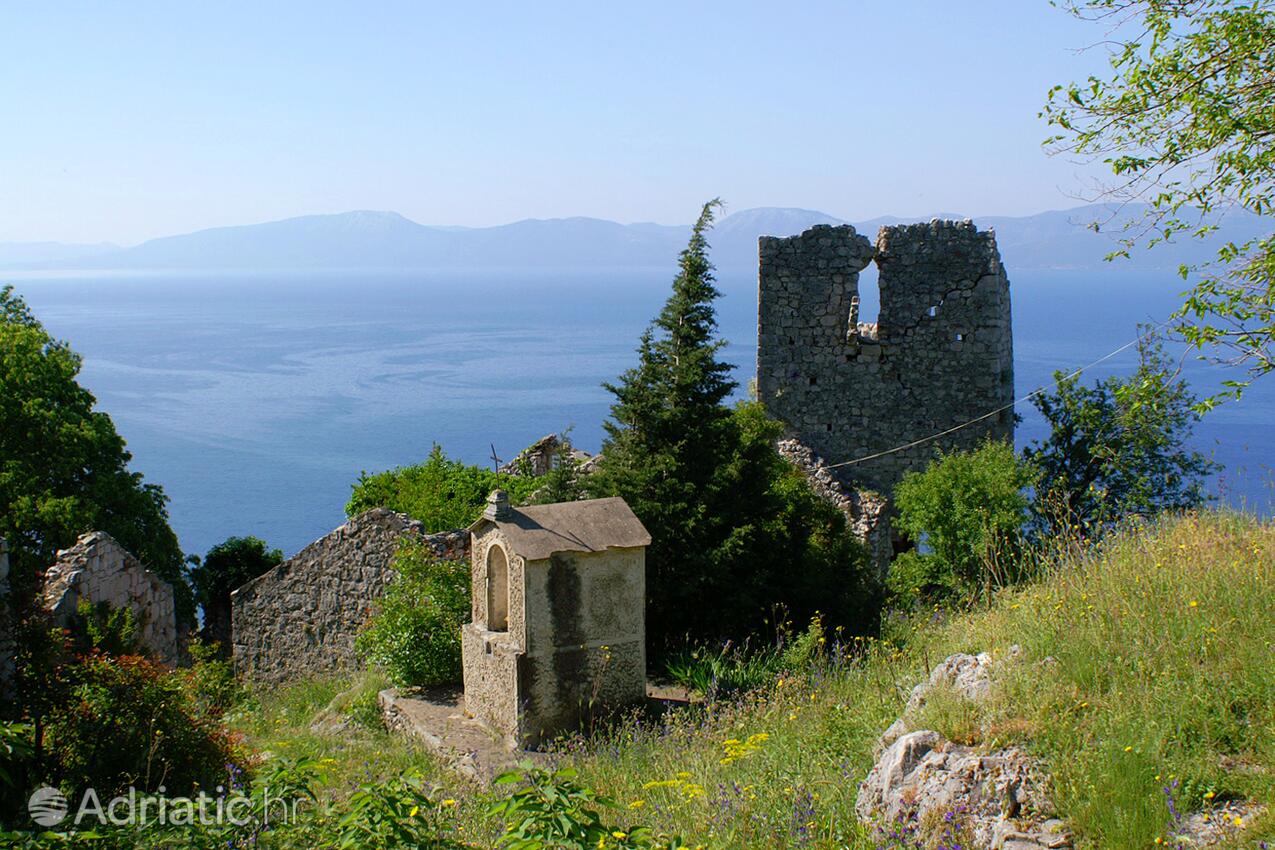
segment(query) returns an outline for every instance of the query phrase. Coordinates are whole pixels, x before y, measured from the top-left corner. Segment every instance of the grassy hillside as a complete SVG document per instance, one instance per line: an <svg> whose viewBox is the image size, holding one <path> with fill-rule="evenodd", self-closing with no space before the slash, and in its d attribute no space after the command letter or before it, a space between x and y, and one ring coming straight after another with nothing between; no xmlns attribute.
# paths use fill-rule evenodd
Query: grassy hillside
<svg viewBox="0 0 1275 850"><path fill-rule="evenodd" d="M1015 643L1025 650L1021 661L1006 665L990 700L978 706L934 699L921 720L954 740L993 746L1018 743L1045 760L1054 773L1056 802L1086 848L1147 848L1168 836L1167 785L1181 810L1195 810L1237 798L1275 804L1275 527L1231 514L1203 514L1116 535L1101 550L1057 558L1037 584L999 595L989 607L950 618L942 612L912 627L904 649L880 642L841 644L829 634L823 661L804 670L790 671L745 697L675 711L660 722L625 722L612 730L563 744L562 752L586 784L615 799L622 810L608 819L681 835L690 847L877 847L882 843L858 826L853 809L858 786L871 765L873 744L929 669L949 653L987 651L1004 656ZM240 724L262 749L331 758L329 790L340 796L360 777L392 774L416 764L447 785L438 792L454 800L453 837L489 847L500 827L483 813L487 802L434 769L427 758L371 729L334 735L310 730L315 713L334 699L341 686L309 684L269 698ZM1275 838L1275 817L1252 817L1237 847Z"/></svg>

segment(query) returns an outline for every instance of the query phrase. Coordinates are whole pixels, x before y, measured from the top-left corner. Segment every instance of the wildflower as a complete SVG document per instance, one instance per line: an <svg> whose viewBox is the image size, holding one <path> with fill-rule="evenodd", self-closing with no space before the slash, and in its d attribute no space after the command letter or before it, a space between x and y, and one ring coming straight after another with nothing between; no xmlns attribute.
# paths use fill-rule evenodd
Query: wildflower
<svg viewBox="0 0 1275 850"><path fill-rule="evenodd" d="M419 806L413 806L409 812L409 817L416 817L419 811Z"/></svg>
<svg viewBox="0 0 1275 850"><path fill-rule="evenodd" d="M1133 747L1131 746L1127 746L1123 749L1126 753L1131 752L1133 751Z"/></svg>
<svg viewBox="0 0 1275 850"><path fill-rule="evenodd" d="M627 833L617 830L611 832L611 836L617 839L620 840L627 838Z"/></svg>
<svg viewBox="0 0 1275 850"><path fill-rule="evenodd" d="M1204 794L1204 798L1207 800L1211 800L1215 797L1215 793L1211 790Z"/></svg>
<svg viewBox="0 0 1275 850"><path fill-rule="evenodd" d="M1198 606L1198 601L1196 600L1191 600L1189 604L1189 607L1193 608L1197 608Z"/></svg>
<svg viewBox="0 0 1275 850"><path fill-rule="evenodd" d="M457 800L450 798L445 799L440 803L444 807L453 807L457 805Z"/></svg>
<svg viewBox="0 0 1275 850"><path fill-rule="evenodd" d="M645 805L645 801L640 799L636 799L629 804L629 808L634 809L640 809Z"/></svg>

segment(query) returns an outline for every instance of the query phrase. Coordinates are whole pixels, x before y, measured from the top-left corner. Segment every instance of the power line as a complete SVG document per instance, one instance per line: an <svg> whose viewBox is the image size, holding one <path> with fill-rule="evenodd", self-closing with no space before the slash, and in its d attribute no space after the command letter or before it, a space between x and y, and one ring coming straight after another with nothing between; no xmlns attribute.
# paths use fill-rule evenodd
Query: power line
<svg viewBox="0 0 1275 850"><path fill-rule="evenodd" d="M889 449L851 460L825 465L819 468L830 469L855 465L911 448L945 436L1011 409L1046 391L1047 387L1041 386L1020 398L968 421L932 435ZM1119 354L1168 325L1171 320L1165 320L1137 337L1105 355L1071 372L1062 380L1069 380Z"/></svg>

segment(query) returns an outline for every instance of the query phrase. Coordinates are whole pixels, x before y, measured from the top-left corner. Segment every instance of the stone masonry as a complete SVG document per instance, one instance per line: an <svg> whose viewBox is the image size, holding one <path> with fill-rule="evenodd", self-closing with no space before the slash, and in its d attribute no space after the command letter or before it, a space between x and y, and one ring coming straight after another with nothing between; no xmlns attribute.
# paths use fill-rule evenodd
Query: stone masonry
<svg viewBox="0 0 1275 850"><path fill-rule="evenodd" d="M179 656L173 589L167 582L148 570L106 532L92 532L79 537L75 545L57 553L58 561L45 572L43 603L58 625L66 627L75 615L80 601L95 603L104 602L117 609L131 608L140 627L140 637L142 646L164 663L176 664Z"/></svg>
<svg viewBox="0 0 1275 850"><path fill-rule="evenodd" d="M837 477L852 485L889 495L906 471L923 469L940 450L972 449L987 438L1012 439L1013 409L979 419L1013 401L1012 341L1009 285L992 232L979 232L971 222L935 221L931 223L881 227L875 246L849 226L818 225L797 236L760 238L758 394L769 413L787 424L790 434L829 464L861 459L978 419L971 425L934 440L835 470ZM879 271L880 311L877 323L859 323L859 273L875 260Z"/></svg>
<svg viewBox="0 0 1275 850"><path fill-rule="evenodd" d="M236 672L261 682L279 682L297 676L354 669L359 665L353 642L394 573L390 563L403 537L415 538L430 546L441 557L460 560L468 557L469 535L467 531L427 534L422 524L403 514L378 507L361 514L266 573L240 587L232 595L233 655Z"/></svg>

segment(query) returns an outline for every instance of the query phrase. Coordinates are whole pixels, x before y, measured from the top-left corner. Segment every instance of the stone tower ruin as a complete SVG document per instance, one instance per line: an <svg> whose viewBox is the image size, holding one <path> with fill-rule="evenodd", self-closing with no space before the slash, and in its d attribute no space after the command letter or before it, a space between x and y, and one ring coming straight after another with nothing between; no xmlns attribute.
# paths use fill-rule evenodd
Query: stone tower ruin
<svg viewBox="0 0 1275 850"><path fill-rule="evenodd" d="M1014 421L1013 402L1013 367L1009 285L992 232L978 231L971 222L938 221L881 228L875 246L850 226L818 225L793 238L760 238L758 370L758 395L770 414L786 423L790 434L830 465L859 460L979 420L939 438L833 470L849 486L890 494L905 471L923 469L939 450L973 449L987 438L1012 439ZM859 322L859 273L874 261L879 271L880 311L877 323Z"/></svg>

